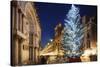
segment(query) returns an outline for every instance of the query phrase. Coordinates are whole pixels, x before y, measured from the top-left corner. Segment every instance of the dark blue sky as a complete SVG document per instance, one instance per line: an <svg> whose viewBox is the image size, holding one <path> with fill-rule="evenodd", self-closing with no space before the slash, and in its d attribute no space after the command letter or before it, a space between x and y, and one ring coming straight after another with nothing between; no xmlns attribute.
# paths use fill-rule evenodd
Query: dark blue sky
<svg viewBox="0 0 100 67"><path fill-rule="evenodd" d="M35 1L35 5L37 12L37 13L39 17L41 26L42 34L41 33L42 36L41 43L43 47L45 46L47 42L50 42L48 41L54 37L54 29L56 25L60 22L60 23L64 24L64 20L66 17L66 15L69 10L71 6L71 4L64 4L50 3L36 2ZM96 6L82 5L74 5L77 6L80 10L80 15L83 16L85 15L90 16L96 16L97 14L97 7Z"/></svg>

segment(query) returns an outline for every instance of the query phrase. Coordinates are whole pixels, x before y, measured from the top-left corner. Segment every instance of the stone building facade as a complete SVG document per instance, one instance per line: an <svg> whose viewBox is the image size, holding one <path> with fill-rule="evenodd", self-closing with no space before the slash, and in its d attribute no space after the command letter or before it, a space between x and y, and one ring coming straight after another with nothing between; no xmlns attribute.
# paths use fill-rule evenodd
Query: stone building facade
<svg viewBox="0 0 100 67"><path fill-rule="evenodd" d="M63 34L63 27L61 23L57 24L59 25L56 25L55 29L53 30L55 30L54 43L57 53L58 51L58 57L60 55L62 48L62 43L61 42ZM62 54L63 54L63 53L62 52Z"/></svg>
<svg viewBox="0 0 100 67"><path fill-rule="evenodd" d="M11 65L18 65L31 64L35 64L39 63L39 55L40 49L41 33L41 29L37 13L36 14L36 10L34 6L34 3L25 1L11 1Z"/></svg>
<svg viewBox="0 0 100 67"><path fill-rule="evenodd" d="M96 17L92 17L84 16L82 18L82 23L85 27L86 25L86 31L84 37L83 44L82 49L83 47L83 50L94 48L97 48L97 23L96 19L97 21Z"/></svg>

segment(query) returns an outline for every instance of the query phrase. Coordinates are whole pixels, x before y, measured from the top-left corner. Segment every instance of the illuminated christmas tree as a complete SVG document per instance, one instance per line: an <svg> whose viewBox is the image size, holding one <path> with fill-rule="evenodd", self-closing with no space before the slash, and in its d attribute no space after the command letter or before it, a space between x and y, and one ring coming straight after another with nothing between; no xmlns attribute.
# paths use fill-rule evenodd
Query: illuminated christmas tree
<svg viewBox="0 0 100 67"><path fill-rule="evenodd" d="M84 52L80 51L80 47L81 47L84 35L85 29L85 28L80 21L79 7L78 9L76 6L72 5L71 8L66 16L66 19L64 20L65 22L64 33L62 38L62 42L64 50L66 51L65 56L70 57L77 57L79 56Z"/></svg>

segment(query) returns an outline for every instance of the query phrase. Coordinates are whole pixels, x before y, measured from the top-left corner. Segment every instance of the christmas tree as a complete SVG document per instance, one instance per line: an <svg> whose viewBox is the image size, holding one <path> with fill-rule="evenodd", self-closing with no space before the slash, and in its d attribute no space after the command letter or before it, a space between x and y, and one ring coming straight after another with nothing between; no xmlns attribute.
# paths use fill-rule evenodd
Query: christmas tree
<svg viewBox="0 0 100 67"><path fill-rule="evenodd" d="M70 11L69 9L67 16L66 14L66 19L64 20L65 22L64 33L62 39L62 41L63 47L66 53L65 52L65 56L70 57L75 57L79 56L84 52L80 51L80 47L81 47L84 35L85 28L80 21L79 7L78 9L76 6L72 5Z"/></svg>

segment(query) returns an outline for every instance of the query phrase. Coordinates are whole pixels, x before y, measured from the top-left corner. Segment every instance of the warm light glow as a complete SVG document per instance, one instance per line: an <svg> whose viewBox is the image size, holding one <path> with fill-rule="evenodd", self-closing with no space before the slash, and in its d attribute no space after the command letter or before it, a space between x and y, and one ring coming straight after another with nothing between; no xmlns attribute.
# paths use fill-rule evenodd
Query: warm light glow
<svg viewBox="0 0 100 67"><path fill-rule="evenodd" d="M81 57L80 57L82 62L85 62L90 61L90 57L88 56L92 55L96 55L97 53L97 49L95 48L91 48L93 49L88 49L84 51L84 55L83 53Z"/></svg>
<svg viewBox="0 0 100 67"><path fill-rule="evenodd" d="M81 56L80 58L82 62L89 62L90 60L89 56Z"/></svg>
<svg viewBox="0 0 100 67"><path fill-rule="evenodd" d="M47 43L48 46L50 43Z"/></svg>
<svg viewBox="0 0 100 67"><path fill-rule="evenodd" d="M95 48L91 48L93 49L88 49L84 51L84 55L83 53L82 56L86 56L95 55L97 54L97 49Z"/></svg>

